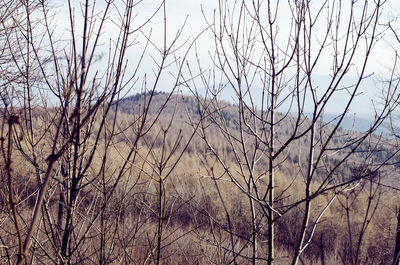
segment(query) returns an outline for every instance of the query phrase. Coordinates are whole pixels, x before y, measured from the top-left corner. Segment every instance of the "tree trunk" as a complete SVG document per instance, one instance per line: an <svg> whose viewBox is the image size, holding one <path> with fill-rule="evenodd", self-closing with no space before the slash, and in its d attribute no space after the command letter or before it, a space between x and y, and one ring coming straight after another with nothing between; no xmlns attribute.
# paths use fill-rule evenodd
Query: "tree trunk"
<svg viewBox="0 0 400 265"><path fill-rule="evenodd" d="M393 265L400 265L400 209L398 209L397 212L397 223L396 236L396 240L394 254Z"/></svg>

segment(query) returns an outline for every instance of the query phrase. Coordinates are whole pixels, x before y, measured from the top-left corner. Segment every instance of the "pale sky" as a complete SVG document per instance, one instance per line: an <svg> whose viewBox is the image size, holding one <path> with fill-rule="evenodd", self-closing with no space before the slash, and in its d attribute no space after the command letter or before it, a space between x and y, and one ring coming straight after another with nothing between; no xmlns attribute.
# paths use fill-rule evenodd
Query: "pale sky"
<svg viewBox="0 0 400 265"><path fill-rule="evenodd" d="M167 42L171 41L186 20L186 25L176 46L183 45L182 52L186 50L195 37L203 31L207 26L202 13L202 8L207 18L212 20L213 12L218 6L218 0L202 0L198 1L182 0L167 0ZM387 43L380 41L375 47L369 64L368 73L378 74L379 77L384 77L387 73L387 68L392 64L393 60L394 52ZM163 13L159 12L143 30L144 35L152 32L152 40L157 46L162 46L163 40ZM206 32L202 34L196 42L197 51L202 61L203 67L207 68L210 63L208 59L208 52L214 50L214 43L211 34ZM137 5L137 19L135 20L139 25L149 17L159 5L160 0L146 0ZM363 91L364 95L359 97L356 101L354 111L366 114L370 113L371 107L370 100L376 98L376 91L368 88ZM400 1L396 0L388 0L382 12L381 18L386 21L400 13ZM149 74L155 67L152 57L157 59L157 54L155 50L150 49L143 62L142 72ZM128 52L128 57L131 62L135 62L140 57L144 39L139 39L138 44ZM64 25L68 22L66 9L66 5L61 5L57 12L56 25ZM287 12L282 12L278 18L280 30L284 33L288 28L289 20L287 16ZM328 75L330 66L329 63L325 66L323 65L318 69L317 74L321 76ZM189 62L195 63L194 48L192 48L188 58ZM106 34L110 34L109 38L115 38L114 31L111 24L110 29ZM167 84L171 77L167 75L163 76L164 84ZM104 4L102 0L97 2L99 12ZM371 80L366 86L374 86L375 81ZM333 111L334 111L336 106L328 107ZM168 86L159 88L168 90ZM287 4L287 1L281 1L282 4ZM183 55L178 52L179 57ZM321 2L313 1L318 4Z"/></svg>
<svg viewBox="0 0 400 265"><path fill-rule="evenodd" d="M182 20L188 15L187 28L191 28L189 35L194 36L204 28L205 24L204 19L199 7L201 5L207 15L212 15L213 9L217 8L217 1L207 0L209 1L192 1L172 0L168 2L168 12L170 12L169 21L170 28L176 28ZM394 52L387 43L380 41L375 46L369 61L369 67L367 71L368 74L376 74L377 79L388 75L388 67L393 65ZM361 95L356 98L352 112L359 113L364 116L371 115L373 106L372 101L377 99L381 92L374 88L380 85L376 79L369 79L364 82L364 87ZM396 0L388 0L383 9L381 17L382 21L386 21L400 13L400 1ZM213 49L213 42L209 40L209 35L205 34L198 42L205 52L206 49ZM331 105L328 105L327 112L336 112L339 105L335 102L339 102L348 95L344 94L338 94ZM323 80L325 75L329 74L329 66L327 65L325 69L322 66L317 78ZM283 22L279 26L284 30L285 26L288 26L289 22L285 23L289 19L282 11L282 17L278 18ZM318 3L320 1L313 1ZM285 3L285 1L280 2Z"/></svg>

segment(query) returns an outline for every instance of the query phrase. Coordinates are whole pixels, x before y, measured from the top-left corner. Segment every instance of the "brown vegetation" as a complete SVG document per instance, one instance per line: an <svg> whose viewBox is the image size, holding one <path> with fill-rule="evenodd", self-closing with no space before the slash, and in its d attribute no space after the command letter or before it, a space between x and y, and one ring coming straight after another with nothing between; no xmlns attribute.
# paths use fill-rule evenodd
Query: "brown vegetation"
<svg viewBox="0 0 400 265"><path fill-rule="evenodd" d="M1 1L0 58L0 264L363 264L392 264L396 262L395 243L398 226L398 187L392 185L398 177L398 147L396 135L386 138L375 132L387 119L395 133L395 111L399 104L395 66L390 81L382 92L384 98L369 129L362 132L345 131L340 126L367 75L365 68L379 32L381 1L368 6L366 1L353 2L347 7L354 12L347 14L335 0L323 3L315 11L308 1L289 1L291 29L287 36L287 46L282 46L274 17L279 10L273 1L236 1L233 10L230 2L220 0L214 21L206 20L216 45L209 71L205 71L196 49L195 40L181 40L181 30L172 38L167 33L167 2L162 0L142 22L135 14L142 2L84 2L78 5L69 0L65 8L69 18L66 34L59 40L52 21L54 7L45 1ZM318 45L318 50L331 52L333 66L329 84L317 93L313 78L321 57L312 51L310 45ZM324 110L333 95L345 89L348 94L345 106L334 121L322 122ZM146 26L159 15L163 22L162 41L158 44ZM328 16L324 38L314 42L313 25L321 20L319 12ZM147 56L155 62L152 76L140 72ZM220 92L230 89L235 97L235 104L217 99ZM347 87L341 82L353 68L358 71L354 83ZM136 40L144 42L143 49L138 58L128 58L128 51L138 48ZM170 76L171 83L162 85L169 92L158 92L165 74ZM193 95L184 97L178 90L183 87L189 88ZM138 86L142 92L130 97L124 96ZM187 63L193 51L198 65ZM111 41L106 37L109 29L116 32ZM260 92L253 88L255 80L262 84ZM262 97L261 105L255 104L254 97ZM306 113L304 105L310 105L311 115ZM364 54L359 60L355 66L354 57ZM290 108L282 108L289 101Z"/></svg>

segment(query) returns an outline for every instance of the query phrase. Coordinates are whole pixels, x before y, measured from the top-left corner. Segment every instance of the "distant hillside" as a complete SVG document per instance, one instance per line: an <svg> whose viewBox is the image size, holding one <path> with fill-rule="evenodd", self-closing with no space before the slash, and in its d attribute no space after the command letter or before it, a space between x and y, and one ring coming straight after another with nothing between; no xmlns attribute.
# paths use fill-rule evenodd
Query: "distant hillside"
<svg viewBox="0 0 400 265"><path fill-rule="evenodd" d="M161 120L167 120L174 117L174 126L183 129L184 134L189 135L193 128L188 125L200 119L199 110L199 102L195 97L178 94L169 95L163 92L156 92L151 98L151 94L138 94L126 98L119 102L118 107L122 113L131 114L138 114L143 108L145 102L152 100L149 110L149 116L161 114ZM224 143L224 137L216 128L216 124L224 124L229 131L234 135L239 135L239 127L238 106L225 101L218 101L203 103L208 105L207 115L204 116L205 121L208 125L210 130L221 149L228 150ZM351 117L345 117L341 125L340 133L335 135L331 141L329 148L333 150L338 150L344 146L349 139L355 139L362 136L361 133L369 128L370 122L366 119L355 119ZM281 167L283 171L289 174L288 169L301 167L301 164L306 162L306 158L302 158L302 154L307 152L309 138L307 136L295 141L298 143L296 148L292 148L289 153L285 153L283 158L285 166ZM365 151L372 148L365 143L359 147L359 151L348 160L341 168L342 174L351 177L354 170L365 162ZM295 116L283 116L279 114L277 120L284 119L288 122L281 122L276 132L280 143L282 143L291 136L294 126ZM324 114L323 119L323 124L318 123L325 134L332 130L337 121L337 117L333 114ZM374 153L376 164L384 161L390 153L390 145L381 147ZM326 165L332 167L345 155L341 152L332 152L332 156L326 157ZM302 117L304 126L310 122L306 115ZM195 139L193 145L199 146L203 145L199 139Z"/></svg>
<svg viewBox="0 0 400 265"><path fill-rule="evenodd" d="M342 122L340 127L344 128L342 129L358 132L363 132L369 129L373 121L371 117L371 120L364 116L358 115L346 115ZM330 113L325 113L324 116L324 122L328 122L332 124L332 125L336 125L338 120L338 114ZM388 131L386 127L384 126L380 126L376 131L376 133L387 135Z"/></svg>
<svg viewBox="0 0 400 265"><path fill-rule="evenodd" d="M236 264L250 264L247 252L253 239L259 249L260 265L265 260L268 236L268 193L270 189L269 169L270 164L268 116L257 110L241 109L238 105L223 101L157 92L153 94L139 94L117 101L107 116L100 110L87 125L81 127L82 142L74 141L65 153L56 160L50 180L51 185L45 202L43 224L35 233L42 264L55 263L50 254L57 258L59 238L68 217L67 211L73 208L73 230L83 241L70 240L83 247L72 264L82 264L82 253L94 258L99 252L99 242L111 248L114 264L149 264L157 245L163 248L162 264L230 264L232 258L222 261L217 257L230 256L235 249L241 252ZM327 259L326 264L340 264L338 257L349 250L348 242L364 222L369 226L362 243L365 259L374 256L386 261L378 264L391 264L397 221L395 209L400 203L393 190L375 183L398 185L398 168L388 165L371 173L371 168L382 163L394 149L391 140L377 135L371 135L365 140L362 133L340 128L332 135L334 122L326 119L314 124L316 133L312 145L310 132L303 129L310 127L311 121L306 115L299 115L277 113L276 118L275 147L285 147L285 151L274 157L273 204L277 213L275 221L275 242L279 255L279 264L288 264L304 220L306 204L310 202L310 232L313 236L302 256L303 264L320 264L320 259ZM75 125L73 119L64 119L57 108L37 108L34 112L33 123L34 140L29 150L29 134L24 137L24 115L17 124L14 140L21 140L14 148L11 176L15 176L13 185L17 195L20 220L29 220L39 191L44 170L49 163L49 156L58 122L63 120L66 127ZM4 172L7 166L3 165L0 171L3 177L0 200L3 224L2 241L16 242L14 222L10 218L8 194L10 185ZM129 258L125 262L118 259L127 253ZM312 179L307 179L310 167L313 171ZM67 134L60 142L70 142ZM9 245L14 252L18 244ZM352 147L357 150L347 157ZM348 256L342 264L350 264ZM32 153L32 160L23 151ZM309 155L312 146L315 157ZM75 200L68 199L75 192ZM91 264L99 264L97 257ZM362 144L356 145L358 139L362 139ZM46 227L55 231L53 236ZM341 185L349 180L350 185ZM314 163L309 163L310 156Z"/></svg>

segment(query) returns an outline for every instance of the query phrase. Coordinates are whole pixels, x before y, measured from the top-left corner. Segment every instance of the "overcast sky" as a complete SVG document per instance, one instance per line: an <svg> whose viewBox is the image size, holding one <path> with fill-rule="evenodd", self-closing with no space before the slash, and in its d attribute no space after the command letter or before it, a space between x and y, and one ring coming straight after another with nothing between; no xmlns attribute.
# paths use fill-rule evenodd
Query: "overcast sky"
<svg viewBox="0 0 400 265"><path fill-rule="evenodd" d="M168 21L170 29L178 28L187 16L186 30L190 29L187 34L193 37L206 27L206 23L202 13L201 8L207 17L212 18L213 10L218 7L216 0L197 1L169 0L168 2ZM368 74L375 73L377 78L381 78L388 74L387 68L391 66L394 56L394 52L385 41L380 41L375 46L369 63ZM365 116L373 114L373 108L372 101L377 99L380 94L380 90L375 88L380 86L377 79L373 78L365 81L362 91L363 94L357 97L354 103L353 112L358 113ZM385 5L381 15L382 21L386 21L398 15L400 11L400 1L396 0L389 0ZM208 49L213 49L213 43L210 39L210 35L204 34L198 42L204 53ZM317 82L323 85L323 80L326 80L330 70L330 64L325 67L321 67L318 71ZM339 93L326 110L334 113L341 101L348 95ZM281 12L279 18L283 23L278 23L282 30L290 24L289 16L285 16L288 12ZM223 97L230 97L228 93ZM284 5L286 1L281 1ZM349 76L348 80L352 79ZM318 3L320 1L313 1Z"/></svg>
<svg viewBox="0 0 400 265"><path fill-rule="evenodd" d="M177 45L184 44L186 48L207 26L204 16L211 21L214 11L218 6L218 0L202 0L198 1L182 0L167 0L167 40L170 42L185 22L183 33ZM374 73L381 77L385 75L387 68L392 64L394 53L389 47L388 43L381 41L374 48L368 70L368 73ZM159 12L143 30L146 35L152 32L152 39L156 45L162 46L163 36L163 13ZM212 35L206 32L199 37L196 43L197 50L206 68L209 61L207 63L208 52L213 50L214 45ZM144 21L158 8L160 0L146 0L137 5L137 16L136 22L139 26ZM371 106L370 101L377 96L376 91L370 88L363 91L364 96L357 99L354 110L361 113L366 114L370 113ZM388 0L382 12L382 21L386 21L400 13L400 0ZM283 32L287 29L290 23L288 13L284 9L280 14L278 18L280 30ZM66 9L66 5L61 5L57 13L57 24L65 25L68 22ZM143 39L136 47L129 52L128 58L133 61L140 57L141 48L144 42ZM154 69L155 65L149 55L144 60L144 65L141 71L149 73ZM329 76L330 66L328 64L319 68L317 74L319 75L318 79L323 80L325 76ZM100 12L104 5L104 1L97 1L98 9ZM375 80L371 80L366 83L366 87L375 86ZM192 52L188 58L190 62L195 62L194 52ZM113 38L113 30L108 30L107 34L110 34L110 38ZM327 109L334 111L335 106L332 106ZM287 1L281 1L282 5L286 5ZM150 55L157 52L149 50ZM229 98L229 93L224 95ZM313 2L319 4L319 0ZM164 76L166 81L169 77ZM340 95L337 100L340 101Z"/></svg>

